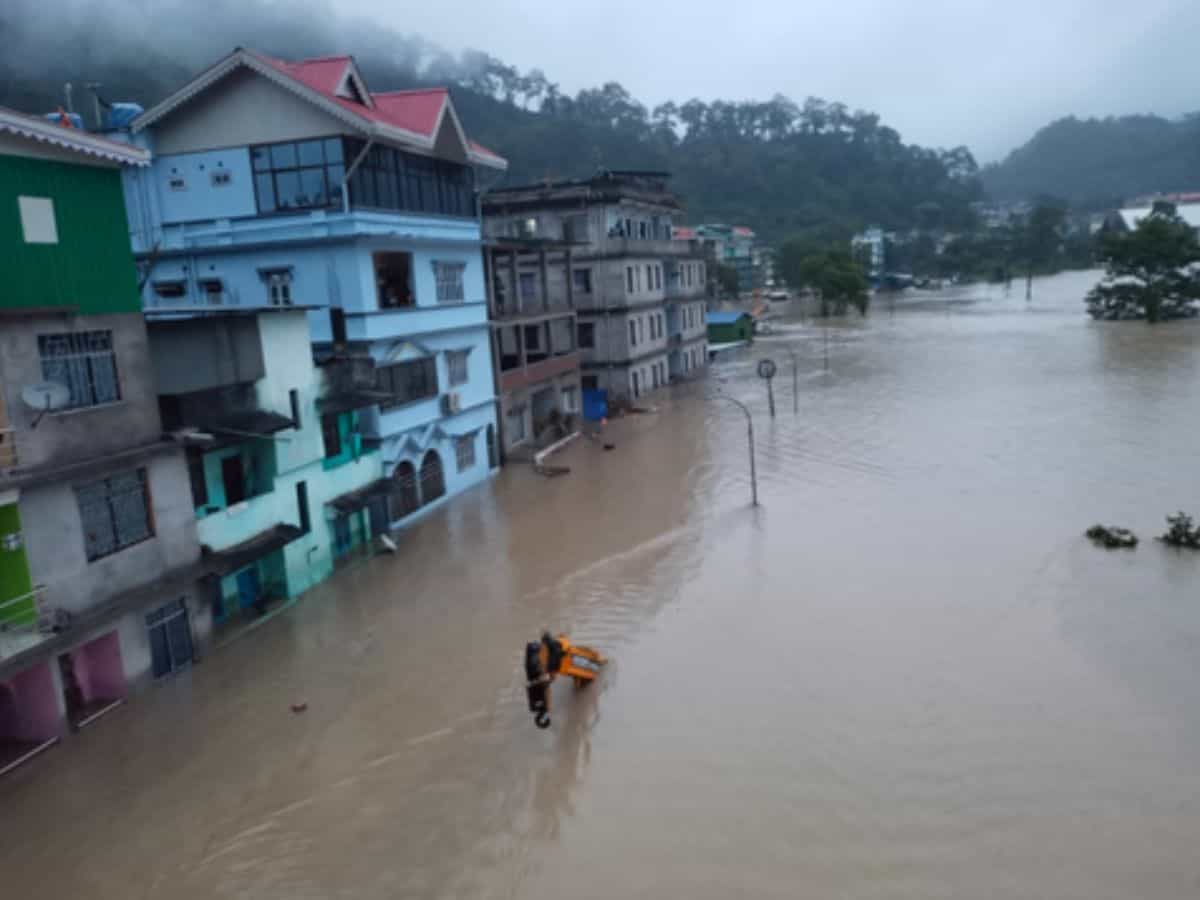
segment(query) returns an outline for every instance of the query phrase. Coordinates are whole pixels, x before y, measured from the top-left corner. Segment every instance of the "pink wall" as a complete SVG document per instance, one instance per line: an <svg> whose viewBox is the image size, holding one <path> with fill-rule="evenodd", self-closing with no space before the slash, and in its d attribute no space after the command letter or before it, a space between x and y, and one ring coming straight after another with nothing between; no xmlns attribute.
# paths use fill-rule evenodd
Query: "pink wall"
<svg viewBox="0 0 1200 900"><path fill-rule="evenodd" d="M28 741L43 741L60 735L62 728L62 715L55 683L48 663L42 663L22 672L5 682L0 682L0 737Z"/></svg>
<svg viewBox="0 0 1200 900"><path fill-rule="evenodd" d="M127 694L118 634L114 630L72 651L76 672L85 700L122 698Z"/></svg>

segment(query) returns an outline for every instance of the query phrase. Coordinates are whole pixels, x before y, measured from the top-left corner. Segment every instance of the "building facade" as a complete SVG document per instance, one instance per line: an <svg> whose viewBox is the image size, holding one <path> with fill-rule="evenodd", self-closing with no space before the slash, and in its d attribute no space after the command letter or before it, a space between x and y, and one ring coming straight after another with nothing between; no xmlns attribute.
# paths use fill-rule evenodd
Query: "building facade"
<svg viewBox="0 0 1200 900"><path fill-rule="evenodd" d="M710 268L713 281L712 296L717 297L721 294L717 277L717 267L729 266L737 273L737 293L745 294L762 285L761 270L756 265L755 243L756 235L752 230L744 226L733 226L721 224L701 224L691 230L703 246Z"/></svg>
<svg viewBox="0 0 1200 900"><path fill-rule="evenodd" d="M539 239L571 242L571 296L577 315L577 341L581 356L581 388L607 391L611 402L634 402L676 378L700 374L707 364L703 318L706 272L701 250L691 242L673 240L673 220L683 211L678 198L667 189L667 173L602 171L592 178L493 190L484 196L485 231L493 239Z"/></svg>
<svg viewBox="0 0 1200 900"><path fill-rule="evenodd" d="M121 167L146 167L146 152L38 119L0 111L0 264L7 288L0 295L0 771L29 757L73 727L83 727L145 683L188 665L209 634L209 610L200 598L201 557L182 448L163 436L121 189Z"/></svg>
<svg viewBox="0 0 1200 900"><path fill-rule="evenodd" d="M531 453L575 431L581 409L580 354L577 345L578 324L574 306L575 277L572 266L572 243L503 238L488 242L485 259L488 273L489 313L492 327L495 376L499 394L500 449L505 457ZM586 280L581 278L578 286L586 286Z"/></svg>
<svg viewBox="0 0 1200 900"><path fill-rule="evenodd" d="M227 630L312 587L369 544L372 533L388 528L389 481L382 479L379 449L362 443L358 410L378 402L369 365L359 373L341 373L342 361L331 361L319 369L313 363L306 312L287 308L258 311L230 309L213 315L150 321L149 336L164 425L185 445L193 512L206 565L205 594L216 629Z"/></svg>
<svg viewBox="0 0 1200 900"><path fill-rule="evenodd" d="M132 139L154 155L150 168L127 173L125 187L135 249L143 269L146 315L161 320L195 315L213 307L304 307L317 359L358 358L368 362L384 400L355 412L362 446L377 449L385 473L404 489L387 503L391 526L406 524L448 497L489 477L489 447L496 440L495 400L480 227L475 197L476 171L503 171L504 160L467 139L446 90L371 93L350 56L289 62L238 49L132 123Z"/></svg>

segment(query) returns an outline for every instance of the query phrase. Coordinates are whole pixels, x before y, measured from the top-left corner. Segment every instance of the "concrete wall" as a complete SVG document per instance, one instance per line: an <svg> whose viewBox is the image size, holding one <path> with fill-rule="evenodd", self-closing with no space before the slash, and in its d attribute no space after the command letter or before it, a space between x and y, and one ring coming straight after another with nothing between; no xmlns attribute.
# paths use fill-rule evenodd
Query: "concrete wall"
<svg viewBox="0 0 1200 900"><path fill-rule="evenodd" d="M173 154L354 132L345 123L323 112L315 106L248 69L238 69L155 125L151 149L156 154Z"/></svg>
<svg viewBox="0 0 1200 900"><path fill-rule="evenodd" d="M158 390L162 394L179 394L256 381L265 374L256 317L215 317L210 319L149 322L150 346Z"/></svg>
<svg viewBox="0 0 1200 900"><path fill-rule="evenodd" d="M258 213L249 151L246 146L209 151L156 156L150 168L137 175L154 194L164 224L253 216ZM213 182L213 173L223 173L230 180L219 184ZM184 182L182 187L174 186L180 179Z"/></svg>
<svg viewBox="0 0 1200 900"><path fill-rule="evenodd" d="M6 319L0 331L0 389L4 390L21 468L60 464L86 459L151 442L162 435L145 325L139 313L80 316L34 316ZM120 402L50 413L41 417L37 429L30 427L39 413L24 404L19 396L22 386L44 381L38 349L38 337L55 333L111 329L121 396Z"/></svg>
<svg viewBox="0 0 1200 900"><path fill-rule="evenodd" d="M134 464L124 463L95 469L81 478L24 488L20 498L26 553L33 582L47 586L45 602L79 614L119 594L155 580L167 571L190 564L200 557L188 474L181 449ZM146 468L155 534L146 540L91 562L87 558L75 486L136 468Z"/></svg>
<svg viewBox="0 0 1200 900"><path fill-rule="evenodd" d="M624 311L598 315L580 313L578 321L594 325L594 347L581 349L583 362L601 364L610 362L623 363L665 351L668 341L666 306L658 305L639 307ZM630 341L630 322L635 323L637 337L636 344ZM651 319L661 319L662 331L652 331Z"/></svg>
<svg viewBox="0 0 1200 900"><path fill-rule="evenodd" d="M610 403L625 401L638 401L654 393L654 368L659 367L659 388L669 383L670 367L666 351L639 359L633 363L584 369L581 373L582 378L595 377L597 388L608 391ZM638 373L638 391L635 398L632 375Z"/></svg>
<svg viewBox="0 0 1200 900"><path fill-rule="evenodd" d="M581 417L580 375L577 369L562 375L522 388L511 391L501 396L499 420L502 450L507 454L520 447L532 445L534 439L532 409L532 395L548 388L552 390L555 398L555 406L561 413L575 416L577 423ZM563 390L573 390L573 408L567 409L564 405ZM520 419L521 427L513 427L516 419Z"/></svg>

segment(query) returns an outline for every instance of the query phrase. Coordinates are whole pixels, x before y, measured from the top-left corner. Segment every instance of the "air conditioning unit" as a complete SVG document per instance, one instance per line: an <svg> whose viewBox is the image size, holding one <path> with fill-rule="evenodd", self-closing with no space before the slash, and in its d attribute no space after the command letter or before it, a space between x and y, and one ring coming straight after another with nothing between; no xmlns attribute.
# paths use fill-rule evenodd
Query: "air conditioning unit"
<svg viewBox="0 0 1200 900"><path fill-rule="evenodd" d="M461 411L461 395L457 392L452 392L442 395L442 411L444 415L449 415L456 414Z"/></svg>

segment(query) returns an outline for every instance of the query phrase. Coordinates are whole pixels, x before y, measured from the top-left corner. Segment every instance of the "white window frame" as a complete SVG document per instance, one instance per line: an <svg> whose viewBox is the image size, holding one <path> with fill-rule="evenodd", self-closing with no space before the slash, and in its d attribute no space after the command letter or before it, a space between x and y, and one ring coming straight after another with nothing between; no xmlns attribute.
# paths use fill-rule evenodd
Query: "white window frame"
<svg viewBox="0 0 1200 900"><path fill-rule="evenodd" d="M433 260L432 265L435 277L435 295L438 303L458 303L465 302L464 276L466 267L466 261L442 260Z"/></svg>
<svg viewBox="0 0 1200 900"><path fill-rule="evenodd" d="M475 436L471 435L455 436L454 442L457 472L461 473L476 466L476 458Z"/></svg>
<svg viewBox="0 0 1200 900"><path fill-rule="evenodd" d="M28 244L58 244L59 240L54 202L51 197L19 195L17 199L24 241Z"/></svg>
<svg viewBox="0 0 1200 900"><path fill-rule="evenodd" d="M463 350L446 351L448 385L453 386L465 384L469 381L469 349Z"/></svg>

